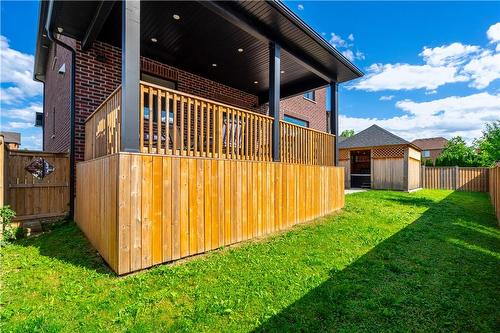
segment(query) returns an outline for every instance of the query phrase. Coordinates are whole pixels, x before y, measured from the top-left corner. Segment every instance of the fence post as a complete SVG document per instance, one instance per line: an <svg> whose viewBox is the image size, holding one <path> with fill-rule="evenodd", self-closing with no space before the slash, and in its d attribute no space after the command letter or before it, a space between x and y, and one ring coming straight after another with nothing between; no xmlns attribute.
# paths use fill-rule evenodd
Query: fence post
<svg viewBox="0 0 500 333"><path fill-rule="evenodd" d="M458 190L459 178L459 167L457 166L455 166L455 190Z"/></svg>
<svg viewBox="0 0 500 333"><path fill-rule="evenodd" d="M423 166L422 164L421 173L421 188L425 188L425 174L426 168L425 163Z"/></svg>

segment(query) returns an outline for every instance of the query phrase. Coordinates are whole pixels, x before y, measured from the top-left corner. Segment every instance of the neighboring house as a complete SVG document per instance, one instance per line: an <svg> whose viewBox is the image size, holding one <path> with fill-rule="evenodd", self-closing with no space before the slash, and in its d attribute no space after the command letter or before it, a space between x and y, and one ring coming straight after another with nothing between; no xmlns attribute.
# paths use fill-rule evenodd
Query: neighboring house
<svg viewBox="0 0 500 333"><path fill-rule="evenodd" d="M0 135L4 137L4 141L9 149L14 150L19 149L19 148L21 144L21 134L16 132L10 132L2 131L1 130Z"/></svg>
<svg viewBox="0 0 500 333"><path fill-rule="evenodd" d="M358 133L351 137L338 140L340 165L345 167L345 188L355 188L359 187L363 188L386 189L402 190L407 191L416 189L420 187L420 149L409 142L374 124L368 128Z"/></svg>
<svg viewBox="0 0 500 333"><path fill-rule="evenodd" d="M412 144L418 147L422 150L422 161L430 160L434 163L436 159L440 156L444 149L448 141L448 140L442 137L436 137L432 138L428 138L418 139L412 141Z"/></svg>
<svg viewBox="0 0 500 333"><path fill-rule="evenodd" d="M150 1L146 2L128 1L42 1L35 64L35 79L44 82L44 149L66 151L70 146L71 158L79 162L76 166L76 222L108 263L119 275L203 252L282 229L331 212L343 206L343 186L339 182L342 170L335 167L335 130L338 126L337 85L362 76L362 72L279 1ZM332 102L331 133L326 132L326 86L332 89ZM74 94L69 93L72 73L76 75ZM75 61L70 61L73 48Z"/></svg>

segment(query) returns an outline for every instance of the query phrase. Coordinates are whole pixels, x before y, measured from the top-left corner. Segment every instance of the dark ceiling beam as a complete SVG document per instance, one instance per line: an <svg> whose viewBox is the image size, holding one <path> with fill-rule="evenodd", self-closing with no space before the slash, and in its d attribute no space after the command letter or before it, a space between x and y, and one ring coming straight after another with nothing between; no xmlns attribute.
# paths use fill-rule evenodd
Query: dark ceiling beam
<svg viewBox="0 0 500 333"><path fill-rule="evenodd" d="M93 42L94 42L101 31L103 26L107 19L116 1L100 1L100 2L89 26L86 32L82 42L82 50L88 50L91 46Z"/></svg>
<svg viewBox="0 0 500 333"><path fill-rule="evenodd" d="M273 42L280 43L281 47L294 57L296 61L311 72L320 77L328 83L336 80L337 76L337 73L330 73L330 71L310 57L302 53L294 46L278 38L273 32L263 28L260 23L249 18L245 15L237 14L233 11L226 8L220 3L213 1L205 1L201 0L199 3L225 19L232 24L245 31L256 38L266 43ZM228 4L232 5L230 1Z"/></svg>

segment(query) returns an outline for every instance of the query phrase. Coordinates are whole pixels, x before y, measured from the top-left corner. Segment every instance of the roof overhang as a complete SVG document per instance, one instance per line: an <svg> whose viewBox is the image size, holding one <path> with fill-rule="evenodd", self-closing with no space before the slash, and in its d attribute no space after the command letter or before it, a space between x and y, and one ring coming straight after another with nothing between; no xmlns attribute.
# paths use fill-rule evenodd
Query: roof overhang
<svg viewBox="0 0 500 333"><path fill-rule="evenodd" d="M363 73L331 45L279 1L222 1L172 2L157 1L141 3L141 54L187 71L259 96L259 102L266 102L268 95L268 42L277 42L282 48L281 71L281 97L291 96L335 82L341 83L361 77ZM94 38L121 47L121 2L117 0L114 5L103 8L103 1L55 1L52 6L53 28L62 28L62 34L76 39L89 46ZM42 80L50 42L43 34L49 8L47 1L41 1L39 27L35 63L35 77ZM180 13L181 19L176 21L171 18L173 13ZM156 44L151 42L152 37L157 38ZM236 51L241 48L245 50L240 54Z"/></svg>

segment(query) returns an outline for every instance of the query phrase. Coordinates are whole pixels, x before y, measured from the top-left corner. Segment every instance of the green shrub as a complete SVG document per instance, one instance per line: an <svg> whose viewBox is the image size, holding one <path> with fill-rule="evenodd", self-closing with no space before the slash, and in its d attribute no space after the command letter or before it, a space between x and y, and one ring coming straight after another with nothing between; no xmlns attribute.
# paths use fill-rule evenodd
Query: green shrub
<svg viewBox="0 0 500 333"><path fill-rule="evenodd" d="M12 218L16 215L15 211L13 211L8 205L1 208L0 209L0 216L3 233L2 234L4 240L9 240L16 239L16 236L18 236L18 228L15 228L12 224Z"/></svg>
<svg viewBox="0 0 500 333"><path fill-rule="evenodd" d="M424 165L430 167L434 166L433 161L430 159L426 159L424 163Z"/></svg>

